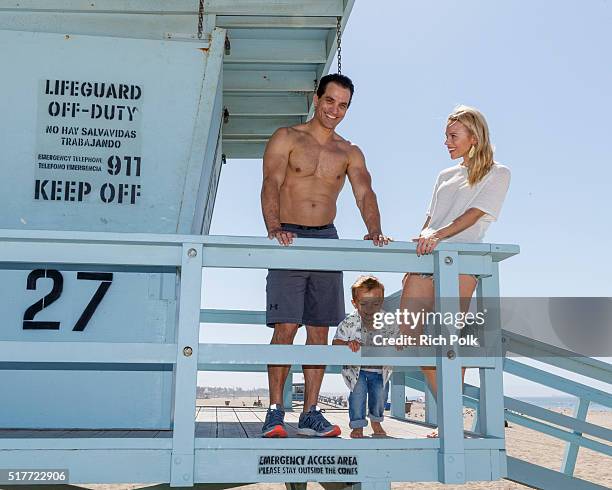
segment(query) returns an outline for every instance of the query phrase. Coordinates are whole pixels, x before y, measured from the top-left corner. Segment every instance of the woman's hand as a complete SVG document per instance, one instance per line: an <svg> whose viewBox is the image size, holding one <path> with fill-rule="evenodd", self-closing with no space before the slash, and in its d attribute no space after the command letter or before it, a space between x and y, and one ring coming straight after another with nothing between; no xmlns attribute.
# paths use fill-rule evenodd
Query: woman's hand
<svg viewBox="0 0 612 490"><path fill-rule="evenodd" d="M422 235L412 241L417 242L417 246L416 250L417 256L426 255L432 253L436 247L440 240L436 232L434 232L426 235Z"/></svg>

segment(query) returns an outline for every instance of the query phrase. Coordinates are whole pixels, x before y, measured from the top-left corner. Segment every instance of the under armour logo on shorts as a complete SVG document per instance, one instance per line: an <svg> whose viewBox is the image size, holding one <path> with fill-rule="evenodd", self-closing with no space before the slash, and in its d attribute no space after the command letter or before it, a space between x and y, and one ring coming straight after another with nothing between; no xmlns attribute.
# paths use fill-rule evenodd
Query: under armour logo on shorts
<svg viewBox="0 0 612 490"><path fill-rule="evenodd" d="M269 310L278 310L278 306L280 305L277 304L270 304L269 306Z"/></svg>

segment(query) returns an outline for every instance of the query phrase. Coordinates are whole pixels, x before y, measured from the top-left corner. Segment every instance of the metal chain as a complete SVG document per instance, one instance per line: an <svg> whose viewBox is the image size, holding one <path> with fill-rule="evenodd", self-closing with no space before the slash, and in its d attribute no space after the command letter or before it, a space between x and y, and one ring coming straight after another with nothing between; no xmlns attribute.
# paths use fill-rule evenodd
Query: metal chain
<svg viewBox="0 0 612 490"><path fill-rule="evenodd" d="M337 60L338 68L337 73L340 74L342 73L342 63L341 40L342 35L341 30L341 18L339 15L337 18Z"/></svg>
<svg viewBox="0 0 612 490"><path fill-rule="evenodd" d="M203 31L203 27L204 5L204 0L199 0L198 21L198 28L197 35L198 39L202 39Z"/></svg>

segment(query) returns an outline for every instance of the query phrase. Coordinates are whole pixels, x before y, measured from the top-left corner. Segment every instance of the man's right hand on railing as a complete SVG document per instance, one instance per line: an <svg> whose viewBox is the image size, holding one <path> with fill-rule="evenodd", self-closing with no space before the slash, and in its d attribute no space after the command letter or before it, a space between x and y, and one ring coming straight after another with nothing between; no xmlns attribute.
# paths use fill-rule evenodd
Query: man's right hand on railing
<svg viewBox="0 0 612 490"><path fill-rule="evenodd" d="M374 245L382 247L393 241L393 238L387 236L382 233L382 231L374 231L366 234L363 239L366 240L372 240Z"/></svg>
<svg viewBox="0 0 612 490"><path fill-rule="evenodd" d="M293 244L293 239L297 237L295 233L282 230L279 226L278 228L274 228L268 231L268 239L277 239L280 245L287 246Z"/></svg>

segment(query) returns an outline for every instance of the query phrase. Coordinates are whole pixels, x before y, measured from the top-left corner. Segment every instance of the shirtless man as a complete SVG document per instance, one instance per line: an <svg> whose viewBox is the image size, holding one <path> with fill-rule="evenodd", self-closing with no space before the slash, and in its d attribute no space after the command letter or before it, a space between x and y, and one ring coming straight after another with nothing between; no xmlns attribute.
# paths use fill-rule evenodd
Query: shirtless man
<svg viewBox="0 0 612 490"><path fill-rule="evenodd" d="M263 182L261 194L262 210L269 237L286 246L290 245L295 237L331 239L339 238L333 223L336 213L336 200L348 175L357 204L368 231L364 239L373 240L374 245L383 246L390 240L382 234L376 195L371 188L371 178L365 164L364 156L360 149L338 135L334 130L344 117L350 104L354 89L351 79L343 75L333 74L321 78L314 100L314 117L309 122L292 127L278 129L268 142L263 159ZM328 345L328 325L336 325L345 318L342 272L270 270L267 279L267 325L274 328L271 344L292 344L300 325L306 325L307 335L306 345ZM316 405L326 366L303 366L305 385L304 409L299 419L298 433L303 435L329 437L340 436L340 428L325 419ZM288 437L284 425L283 388L290 367L285 365L268 365L270 405L262 431L264 437Z"/></svg>

